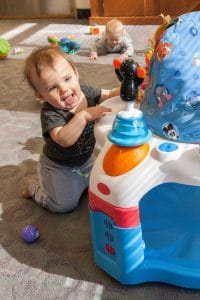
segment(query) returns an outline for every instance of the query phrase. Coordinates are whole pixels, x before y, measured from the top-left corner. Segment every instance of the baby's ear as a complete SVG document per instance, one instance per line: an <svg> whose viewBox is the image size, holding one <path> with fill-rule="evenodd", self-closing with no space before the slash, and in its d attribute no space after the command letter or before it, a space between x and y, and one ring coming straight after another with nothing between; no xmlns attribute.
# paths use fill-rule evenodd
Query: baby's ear
<svg viewBox="0 0 200 300"><path fill-rule="evenodd" d="M44 98L43 97L39 92L35 91L34 94L38 100L39 101L44 101Z"/></svg>

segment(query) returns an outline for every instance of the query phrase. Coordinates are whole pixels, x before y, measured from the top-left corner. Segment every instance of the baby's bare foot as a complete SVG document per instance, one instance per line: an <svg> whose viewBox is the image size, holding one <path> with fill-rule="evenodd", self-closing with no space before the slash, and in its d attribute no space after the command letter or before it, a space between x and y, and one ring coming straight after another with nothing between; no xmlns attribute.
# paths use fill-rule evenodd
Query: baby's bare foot
<svg viewBox="0 0 200 300"><path fill-rule="evenodd" d="M31 193L30 195L29 189L30 185L33 185L34 183L34 181L28 181L26 184L24 191L22 193L22 197L26 199L32 198L31 197Z"/></svg>

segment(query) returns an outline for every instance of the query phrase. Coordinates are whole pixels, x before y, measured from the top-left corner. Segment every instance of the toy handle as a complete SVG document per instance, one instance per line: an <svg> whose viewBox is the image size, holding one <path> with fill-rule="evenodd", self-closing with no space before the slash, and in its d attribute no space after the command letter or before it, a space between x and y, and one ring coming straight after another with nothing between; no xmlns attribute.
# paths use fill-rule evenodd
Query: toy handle
<svg viewBox="0 0 200 300"><path fill-rule="evenodd" d="M138 78L143 79L145 78L147 72L146 72L145 68L140 67L138 66L136 70L136 74Z"/></svg>
<svg viewBox="0 0 200 300"><path fill-rule="evenodd" d="M115 69L115 73L119 81L122 82L123 78L122 73L121 75L120 69L122 62L122 60L118 58L117 58L113 60L113 65Z"/></svg>

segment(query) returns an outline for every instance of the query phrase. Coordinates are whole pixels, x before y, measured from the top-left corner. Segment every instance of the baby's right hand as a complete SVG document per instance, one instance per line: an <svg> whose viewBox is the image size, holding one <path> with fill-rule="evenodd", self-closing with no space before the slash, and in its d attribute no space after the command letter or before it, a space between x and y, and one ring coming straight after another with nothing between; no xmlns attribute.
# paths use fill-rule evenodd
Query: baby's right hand
<svg viewBox="0 0 200 300"><path fill-rule="evenodd" d="M122 54L118 57L116 58L119 59L122 61L126 60L127 58L128 60L128 55L124 53L125 54Z"/></svg>
<svg viewBox="0 0 200 300"><path fill-rule="evenodd" d="M92 54L89 58L89 60L93 61L96 60L97 60L98 55L96 54Z"/></svg>
<svg viewBox="0 0 200 300"><path fill-rule="evenodd" d="M87 121L91 121L95 120L104 116L106 112L111 112L111 108L109 108L104 106L96 105L98 106L90 107L89 107L84 110L85 114L86 112L85 117Z"/></svg>

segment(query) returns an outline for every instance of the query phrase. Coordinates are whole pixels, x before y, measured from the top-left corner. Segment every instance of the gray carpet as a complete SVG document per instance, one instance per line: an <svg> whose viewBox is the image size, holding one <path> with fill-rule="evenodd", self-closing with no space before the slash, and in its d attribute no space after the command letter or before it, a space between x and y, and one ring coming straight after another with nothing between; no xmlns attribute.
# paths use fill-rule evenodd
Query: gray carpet
<svg viewBox="0 0 200 300"><path fill-rule="evenodd" d="M156 283L133 286L124 286L114 280L96 266L93 257L91 234L88 211L88 200L87 193L83 196L77 209L71 213L61 215L48 212L31 201L19 197L25 182L28 178L37 178L37 160L43 144L41 133L39 116L40 106L36 101L23 79L22 72L24 59L32 50L35 46L47 44L46 36L52 32L59 37L66 35L75 34L82 46L80 52L73 56L79 70L81 81L106 88L111 88L119 84L113 71L112 63L113 55L102 57L95 63L90 63L87 56L90 45L94 38L88 35L89 27L86 21L78 21L71 26L69 19L51 20L0 20L0 35L8 39L13 47L19 46L24 49L24 53L16 55L10 54L7 59L0 61L0 142L1 146L0 167L1 180L0 185L1 216L0 227L0 299L4 300L11 299L23 300L70 299L86 300L93 299L147 299L151 300L172 299L200 299L200 291L188 290L163 284ZM148 36L154 31L155 26L128 26L127 28L134 40L136 52L135 57L138 62L142 64L144 60L144 52L147 45ZM34 224L39 228L40 234L38 241L32 244L25 244L20 237L20 232L23 227L30 223Z"/></svg>

